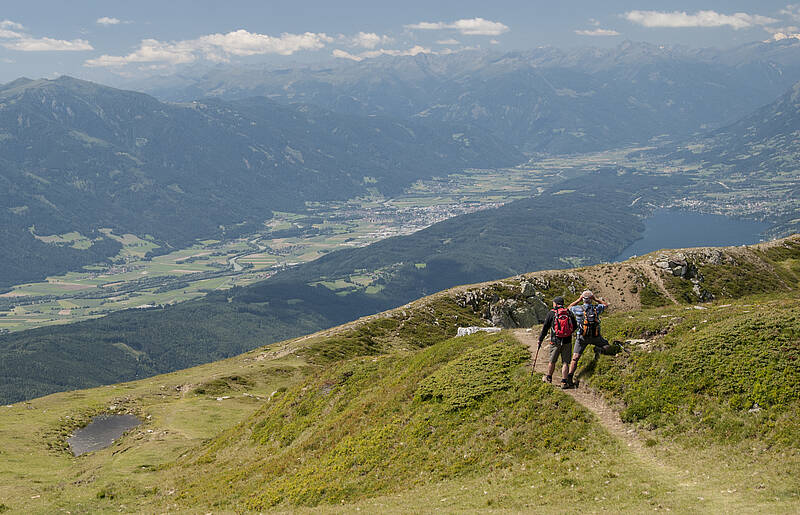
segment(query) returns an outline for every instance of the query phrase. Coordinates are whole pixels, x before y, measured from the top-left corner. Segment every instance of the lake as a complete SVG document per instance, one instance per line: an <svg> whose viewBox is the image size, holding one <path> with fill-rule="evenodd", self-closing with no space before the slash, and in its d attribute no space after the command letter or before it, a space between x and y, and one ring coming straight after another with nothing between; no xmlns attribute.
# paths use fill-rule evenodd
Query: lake
<svg viewBox="0 0 800 515"><path fill-rule="evenodd" d="M636 255L641 255L665 248L679 248L709 246L733 246L759 243L762 238L763 233L770 227L769 223L752 220L740 219L720 215L706 214L669 209L658 209L645 220L645 229L641 239L633 243L613 260L621 261Z"/></svg>
<svg viewBox="0 0 800 515"><path fill-rule="evenodd" d="M73 436L67 440L74 456L78 456L108 447L128 430L139 425L142 422L134 415L125 414L123 415L100 415L93 418L91 423L84 427L75 431Z"/></svg>

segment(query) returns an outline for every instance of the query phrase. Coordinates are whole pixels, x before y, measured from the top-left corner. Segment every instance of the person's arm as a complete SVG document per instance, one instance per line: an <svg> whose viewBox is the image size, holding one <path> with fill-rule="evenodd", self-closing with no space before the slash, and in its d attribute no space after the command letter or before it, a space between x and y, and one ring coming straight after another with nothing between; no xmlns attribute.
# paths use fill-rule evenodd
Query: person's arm
<svg viewBox="0 0 800 515"><path fill-rule="evenodd" d="M543 342L545 337L550 329L554 320L554 315L553 311L550 311L547 316L542 327L538 341L538 345L541 346L542 342Z"/></svg>
<svg viewBox="0 0 800 515"><path fill-rule="evenodd" d="M593 295L593 300L601 304L605 307L608 307L608 302L602 298L597 297Z"/></svg>
<svg viewBox="0 0 800 515"><path fill-rule="evenodd" d="M578 297L576 300L569 304L568 308L574 307L575 306L579 304L582 299L582 297Z"/></svg>

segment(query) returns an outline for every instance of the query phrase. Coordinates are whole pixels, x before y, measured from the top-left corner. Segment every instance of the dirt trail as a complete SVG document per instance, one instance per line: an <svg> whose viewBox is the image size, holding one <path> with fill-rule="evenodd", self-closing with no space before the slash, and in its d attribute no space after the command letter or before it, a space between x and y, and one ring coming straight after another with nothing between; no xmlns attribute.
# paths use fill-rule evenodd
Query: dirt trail
<svg viewBox="0 0 800 515"><path fill-rule="evenodd" d="M636 451L644 451L644 445L635 435L633 429L628 428L620 419L618 413L593 391L582 385L580 388L564 390L563 391L592 412L596 416L603 427L607 429L610 433L623 441L629 447ZM532 355L536 352L539 331L520 329L514 331L515 337L529 348ZM540 350L535 372L546 375L548 363L546 341ZM553 384L557 386L561 379L561 367L559 362L553 376ZM581 358L584 360L589 359L588 355Z"/></svg>
<svg viewBox="0 0 800 515"><path fill-rule="evenodd" d="M707 482L707 478L701 478L690 472L659 460L655 453L646 447L634 428L622 422L618 412L596 393L582 383L578 389L561 390L594 414L600 424L613 436L617 438L626 446L633 456L652 472L653 476L666 484L673 484L677 491L692 498L704 499L703 509L713 512L730 512L736 505L737 499L733 496L723 496L717 488ZM527 346L532 356L536 353L540 328L518 329L512 331L517 340ZM544 375L547 371L548 361L546 342L541 347L534 372ZM554 372L553 383L557 389L561 378L561 363L559 362ZM591 350L581 360L588 360L592 354Z"/></svg>

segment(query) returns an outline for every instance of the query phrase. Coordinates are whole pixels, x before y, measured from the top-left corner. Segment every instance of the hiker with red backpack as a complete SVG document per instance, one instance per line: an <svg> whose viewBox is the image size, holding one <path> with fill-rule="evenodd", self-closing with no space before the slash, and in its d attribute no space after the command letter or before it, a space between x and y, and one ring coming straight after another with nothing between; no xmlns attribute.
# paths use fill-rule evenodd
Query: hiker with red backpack
<svg viewBox="0 0 800 515"><path fill-rule="evenodd" d="M571 303L568 307L578 322L575 343L567 381L568 388L576 387L573 378L579 359L589 344L594 346L595 354L615 354L614 348L609 343L600 333L600 315L609 305L604 299L596 297L590 290L585 290L580 297Z"/></svg>
<svg viewBox="0 0 800 515"><path fill-rule="evenodd" d="M550 331L549 361L548 374L541 379L546 382L552 383L552 376L557 362L560 355L562 362L562 388L568 388L567 376L572 346L572 334L579 325L573 313L564 307L564 301L563 297L558 296L553 299L553 308L547 315L539 337L538 346L541 346L546 334Z"/></svg>

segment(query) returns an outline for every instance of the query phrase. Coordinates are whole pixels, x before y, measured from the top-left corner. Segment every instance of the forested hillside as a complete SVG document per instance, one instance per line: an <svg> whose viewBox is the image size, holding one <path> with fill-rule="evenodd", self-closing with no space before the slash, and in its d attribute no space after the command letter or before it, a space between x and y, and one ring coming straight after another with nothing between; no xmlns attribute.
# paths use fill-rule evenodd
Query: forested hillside
<svg viewBox="0 0 800 515"><path fill-rule="evenodd" d="M154 238L164 248L184 246L198 238L240 233L243 224L264 222L274 210L301 210L305 201L345 199L372 191L392 194L420 178L446 174L466 168L516 165L524 158L510 146L475 128L422 121L399 121L380 117L361 118L337 114L310 106L281 106L262 97L228 102L215 99L185 104L167 104L142 94L63 77L56 80L19 80L0 87L0 221L3 235L0 257L6 265L0 272L0 287L37 279L114 255L118 247L97 231L102 228ZM90 251L57 247L36 237L76 232L94 241Z"/></svg>

